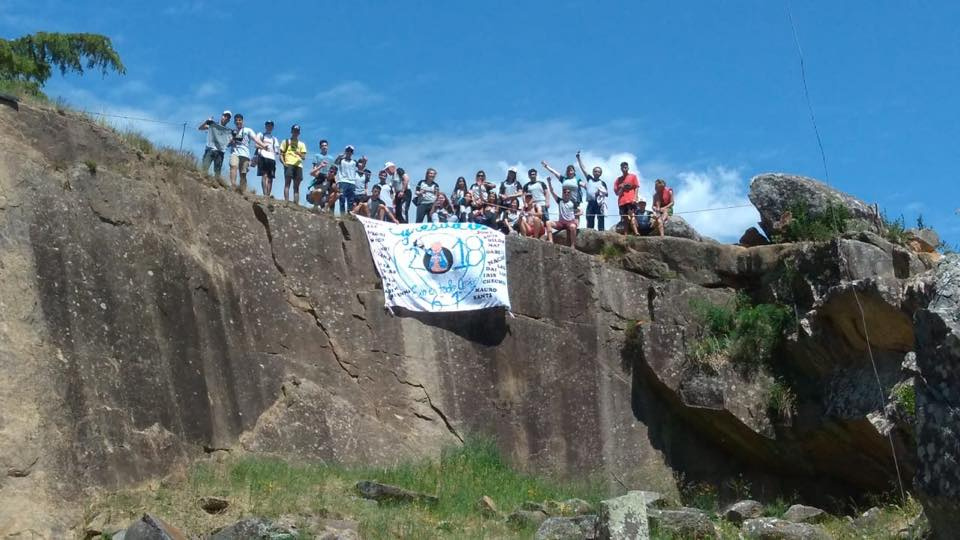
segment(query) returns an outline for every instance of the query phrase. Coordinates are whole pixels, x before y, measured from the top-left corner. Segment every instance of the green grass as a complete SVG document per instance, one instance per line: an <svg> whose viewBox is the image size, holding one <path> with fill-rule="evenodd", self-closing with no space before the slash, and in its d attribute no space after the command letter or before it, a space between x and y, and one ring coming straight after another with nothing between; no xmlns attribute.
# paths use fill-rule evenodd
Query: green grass
<svg viewBox="0 0 960 540"><path fill-rule="evenodd" d="M912 418L916 418L916 393L914 385L910 384L900 384L894 388L893 393L894 400L898 406Z"/></svg>
<svg viewBox="0 0 960 540"><path fill-rule="evenodd" d="M796 412L796 394L784 380L776 379L769 387L767 393L767 411L771 418L785 420L793 417Z"/></svg>
<svg viewBox="0 0 960 540"><path fill-rule="evenodd" d="M890 242L899 245L906 245L909 238L909 236L906 231L905 222L902 215L894 219L890 220L884 212L882 216L883 228L883 236Z"/></svg>
<svg viewBox="0 0 960 540"><path fill-rule="evenodd" d="M688 352L697 361L707 361L720 357L744 366L756 368L768 364L775 349L781 342L786 330L792 319L792 313L787 307L771 304L753 304L747 295L739 293L733 302L718 304L707 302L697 299L691 301L691 307L702 325L699 337L692 342Z"/></svg>
<svg viewBox="0 0 960 540"><path fill-rule="evenodd" d="M847 231L847 223L850 218L849 210L840 203L830 202L823 212L818 214L812 214L804 201L794 201L789 208L791 219L775 238L776 242L814 241L818 242L827 241L840 235Z"/></svg>
<svg viewBox="0 0 960 540"><path fill-rule="evenodd" d="M134 130L128 129L127 130L117 131L117 134L124 143L143 153L156 153L156 148L153 143L142 134Z"/></svg>
<svg viewBox="0 0 960 540"><path fill-rule="evenodd" d="M601 247L600 254L601 258L607 261L617 259L623 256L627 250L622 244L616 243L606 243Z"/></svg>
<svg viewBox="0 0 960 540"><path fill-rule="evenodd" d="M365 538L434 538L531 537L534 530L512 529L500 518L486 518L477 510L476 503L484 495L491 497L502 512L509 513L525 501L564 500L578 496L594 505L606 494L600 483L565 484L518 472L506 464L490 441L474 440L461 447L445 450L439 460L410 461L389 467L350 467L328 464L291 463L278 459L248 456L229 458L222 463L206 462L193 466L179 479L165 481L145 489L106 494L91 506L89 514L106 511L129 520L146 511L155 512L193 534L200 534L249 516L274 518L284 515L311 515L355 519L360 522L360 533ZM359 498L354 491L355 482L371 479L439 496L437 505L372 504ZM225 515L208 516L195 505L200 496L223 496L232 502Z"/></svg>
<svg viewBox="0 0 960 540"><path fill-rule="evenodd" d="M10 94L22 100L30 103L49 104L51 99L34 84L16 80L0 79L0 93Z"/></svg>

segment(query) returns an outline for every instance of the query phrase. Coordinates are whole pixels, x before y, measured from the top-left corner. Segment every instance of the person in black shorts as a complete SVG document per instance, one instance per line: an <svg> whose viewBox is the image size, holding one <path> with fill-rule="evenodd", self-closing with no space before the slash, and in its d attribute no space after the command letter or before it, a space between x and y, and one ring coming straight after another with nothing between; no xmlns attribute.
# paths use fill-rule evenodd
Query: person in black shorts
<svg viewBox="0 0 960 540"><path fill-rule="evenodd" d="M273 121L269 120L265 122L264 131L256 135L255 142L257 149L257 153L255 165L257 168L257 175L261 177L262 195L272 198L272 191L273 181L276 175L276 158L279 152L279 142L276 136L272 132L274 125Z"/></svg>

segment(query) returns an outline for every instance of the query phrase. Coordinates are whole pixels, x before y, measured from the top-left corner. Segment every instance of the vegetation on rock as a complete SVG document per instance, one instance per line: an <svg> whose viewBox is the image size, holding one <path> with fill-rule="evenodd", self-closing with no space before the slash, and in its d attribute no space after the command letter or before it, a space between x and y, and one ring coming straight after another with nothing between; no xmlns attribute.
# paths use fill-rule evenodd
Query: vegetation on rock
<svg viewBox="0 0 960 540"><path fill-rule="evenodd" d="M840 235L847 231L847 223L851 216L846 206L838 203L829 203L823 212L815 214L810 211L807 204L802 201L794 201L789 208L790 218L775 237L775 242L817 241L815 242L827 241Z"/></svg>
<svg viewBox="0 0 960 540"><path fill-rule="evenodd" d="M99 69L104 75L111 70L121 74L125 73L125 68L109 37L88 33L60 33L38 32L11 40L0 39L0 90L12 92L22 95L39 96L42 88L52 75L54 69L58 69L62 74L69 72L81 74L86 70Z"/></svg>
<svg viewBox="0 0 960 540"><path fill-rule="evenodd" d="M699 318L702 325L701 335L694 341L689 350L689 354L698 361L710 362L719 358L731 361L739 365L755 368L767 364L771 358L773 352L780 342L792 318L792 313L784 306L760 303L755 305L745 293L739 293L733 302L725 304L716 304L699 300L691 300L691 306Z"/></svg>

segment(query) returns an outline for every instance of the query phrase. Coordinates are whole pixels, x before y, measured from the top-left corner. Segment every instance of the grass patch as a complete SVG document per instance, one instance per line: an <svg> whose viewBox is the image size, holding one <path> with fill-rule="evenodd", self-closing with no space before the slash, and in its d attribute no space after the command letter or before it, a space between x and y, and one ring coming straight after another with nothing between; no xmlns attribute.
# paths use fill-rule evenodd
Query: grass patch
<svg viewBox="0 0 960 540"><path fill-rule="evenodd" d="M37 104L47 104L52 103L50 99L36 84L18 80L0 79L0 93L4 93L12 95L25 102Z"/></svg>
<svg viewBox="0 0 960 540"><path fill-rule="evenodd" d="M688 352L695 360L706 362L714 362L719 358L728 360L741 365L755 368L769 363L773 352L781 342L786 330L792 319L792 313L787 307L771 304L753 304L746 294L740 292L732 302L725 304L715 304L697 299L691 300L691 307L701 323L701 331L699 337L691 345Z"/></svg>
<svg viewBox="0 0 960 540"><path fill-rule="evenodd" d="M97 171L97 164L95 161L91 160L85 160L84 163L86 166L88 170L91 175L95 175Z"/></svg>
<svg viewBox="0 0 960 540"><path fill-rule="evenodd" d="M772 418L783 420L787 420L793 417L796 412L796 394L783 380L777 379L769 387L767 393L767 413Z"/></svg>
<svg viewBox="0 0 960 540"><path fill-rule="evenodd" d="M158 153L158 158L160 162L169 167L194 170L199 168L199 163L197 157L193 153L186 151L181 151L167 147L162 147Z"/></svg>
<svg viewBox="0 0 960 540"><path fill-rule="evenodd" d="M127 145L143 153L152 153L156 152L156 149L152 142L139 132L128 129L127 130L117 131L119 138Z"/></svg>
<svg viewBox="0 0 960 540"><path fill-rule="evenodd" d="M916 418L916 393L914 385L910 384L901 384L893 388L893 397L898 407L912 418Z"/></svg>
<svg viewBox="0 0 960 540"><path fill-rule="evenodd" d="M625 247L618 243L606 243L601 247L600 254L601 258L607 261L622 257L627 251Z"/></svg>
<svg viewBox="0 0 960 540"><path fill-rule="evenodd" d="M847 231L847 223L851 216L849 210L841 204L833 202L829 203L822 213L815 214L810 212L808 205L802 201L794 201L789 208L790 218L779 233L775 237L776 242L814 241L818 242L827 241L840 235Z"/></svg>
<svg viewBox="0 0 960 540"><path fill-rule="evenodd" d="M883 235L886 240L897 245L906 245L909 238L905 225L905 221L902 215L892 220L887 217L886 213L882 213Z"/></svg>
<svg viewBox="0 0 960 540"><path fill-rule="evenodd" d="M200 534L249 516L275 518L285 515L304 515L356 519L360 524L360 534L365 538L456 538L531 537L534 530L514 530L501 519L482 516L475 505L483 495L491 496L503 512L510 512L525 501L562 500L577 496L595 505L605 494L600 483L564 484L518 472L506 464L491 441L472 440L463 446L445 450L439 460L411 461L384 468L352 467L328 464L298 464L276 459L248 456L233 458L221 463L205 462L192 467L179 480L162 482L150 489L112 493L103 497L91 506L91 513L107 511L124 517L123 524L145 511L156 512L191 533ZM440 503L433 505L372 504L357 497L354 491L355 482L371 479L437 495ZM209 516L196 506L200 496L221 496L232 502L224 515Z"/></svg>

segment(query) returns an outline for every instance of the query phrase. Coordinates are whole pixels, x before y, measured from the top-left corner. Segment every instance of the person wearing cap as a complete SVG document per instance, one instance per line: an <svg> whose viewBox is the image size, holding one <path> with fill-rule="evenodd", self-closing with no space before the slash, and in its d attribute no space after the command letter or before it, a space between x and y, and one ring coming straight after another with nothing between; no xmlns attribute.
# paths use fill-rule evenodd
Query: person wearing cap
<svg viewBox="0 0 960 540"><path fill-rule="evenodd" d="M645 199L642 197L638 197L637 202L637 209L635 215L636 228L639 235L645 236L650 234L656 221L658 221L654 213L647 209Z"/></svg>
<svg viewBox="0 0 960 540"><path fill-rule="evenodd" d="M523 193L521 184L517 180L517 167L509 167L505 180L500 184L499 191L500 204L508 208L513 200L518 202Z"/></svg>
<svg viewBox="0 0 960 540"><path fill-rule="evenodd" d="M234 116L235 128L229 146L231 151L230 160L230 185L242 193L246 191L247 183L247 177L250 161L250 145L256 139L256 134L250 127L245 127L243 115L238 113ZM239 185L236 179L239 172Z"/></svg>
<svg viewBox="0 0 960 540"><path fill-rule="evenodd" d="M340 170L338 185L340 189L339 206L341 216L344 215L353 207L355 201L357 184L362 180L361 173L358 162L353 159L355 148L351 145L347 145L344 149L344 153L336 159ZM362 158L365 163L366 158Z"/></svg>
<svg viewBox="0 0 960 540"><path fill-rule="evenodd" d="M258 174L261 178L261 186L263 195L272 198L272 189L273 183L276 173L276 157L279 151L279 144L277 138L273 133L274 123L271 119L265 122L264 131L256 134L255 143L257 147L256 159Z"/></svg>
<svg viewBox="0 0 960 540"><path fill-rule="evenodd" d="M224 110L221 116L219 124L215 122L212 116L203 122L198 126L198 130L203 131L207 131L207 140L201 166L203 173L207 174L212 163L214 168L214 172L217 177L221 177L224 154L226 148L230 141L231 133L231 129L227 126L232 115L229 110Z"/></svg>
<svg viewBox="0 0 960 540"><path fill-rule="evenodd" d="M409 184L409 176L403 169L398 167L395 163L389 161L385 163L384 168L387 174L387 182L391 184L393 188L394 196L393 202L395 211L395 215L400 223L409 223L409 209L412 199L412 194Z"/></svg>
<svg viewBox="0 0 960 540"><path fill-rule="evenodd" d="M283 141L280 146L281 157L284 165L284 201L291 200L299 204L299 188L303 178L303 161L307 154L307 146L299 139L300 133L300 126L295 124L291 128L291 137ZM290 193L291 182L293 185L293 199L290 199Z"/></svg>

